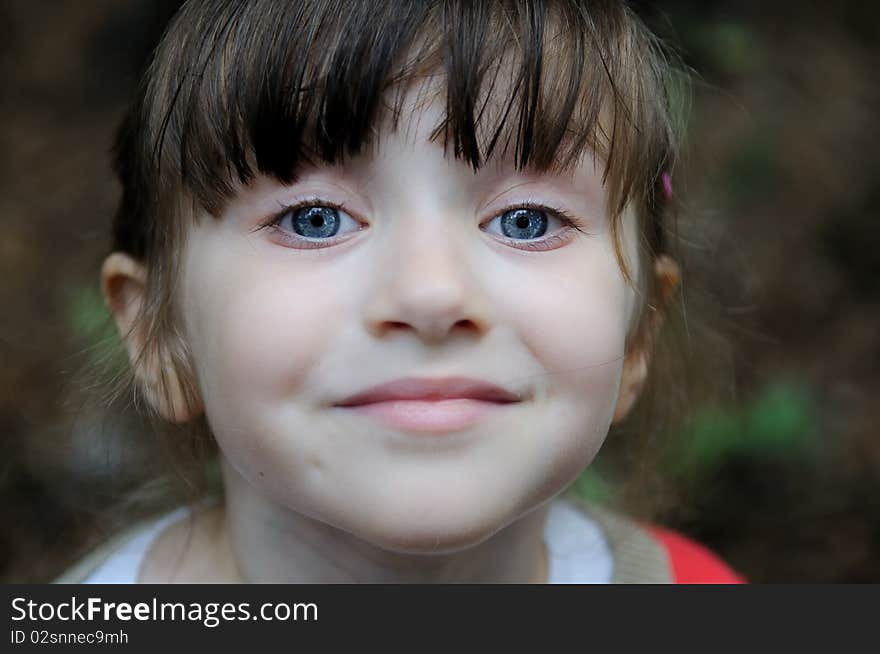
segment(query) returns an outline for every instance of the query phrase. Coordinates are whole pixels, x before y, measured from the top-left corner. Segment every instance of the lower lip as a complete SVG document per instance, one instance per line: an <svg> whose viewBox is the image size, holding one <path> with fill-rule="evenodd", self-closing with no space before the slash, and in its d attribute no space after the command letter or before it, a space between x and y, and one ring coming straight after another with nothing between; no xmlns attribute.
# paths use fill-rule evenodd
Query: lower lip
<svg viewBox="0 0 880 654"><path fill-rule="evenodd" d="M442 433L458 431L472 426L501 409L508 404L463 398L441 400L399 400L379 402L342 408L375 418L388 425L405 431L424 433Z"/></svg>

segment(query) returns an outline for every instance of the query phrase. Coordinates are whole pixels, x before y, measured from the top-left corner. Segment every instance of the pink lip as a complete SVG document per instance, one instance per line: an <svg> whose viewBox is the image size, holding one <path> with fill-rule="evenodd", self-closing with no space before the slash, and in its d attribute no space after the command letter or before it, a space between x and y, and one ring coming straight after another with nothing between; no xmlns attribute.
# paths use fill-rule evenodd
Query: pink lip
<svg viewBox="0 0 880 654"><path fill-rule="evenodd" d="M378 419L393 427L412 432L439 433L459 430L469 427L509 404L521 401L521 396L488 382L461 377L438 379L405 378L370 388L349 397L335 405Z"/></svg>
<svg viewBox="0 0 880 654"><path fill-rule="evenodd" d="M404 378L372 387L342 400L335 406L352 406L397 400L438 400L464 398L500 403L518 402L522 399L519 395L488 382L464 377L449 377L440 379Z"/></svg>

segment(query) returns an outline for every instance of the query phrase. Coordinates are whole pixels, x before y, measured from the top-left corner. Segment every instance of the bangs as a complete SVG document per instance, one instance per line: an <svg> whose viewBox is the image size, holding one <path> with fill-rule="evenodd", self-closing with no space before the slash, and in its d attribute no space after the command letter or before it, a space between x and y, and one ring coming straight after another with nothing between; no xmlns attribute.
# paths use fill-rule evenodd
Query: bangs
<svg viewBox="0 0 880 654"><path fill-rule="evenodd" d="M374 145L382 120L398 128L407 91L432 79L441 80L440 101L445 94L445 113L432 133L450 155L477 169L496 157L512 160L518 169L565 171L589 153L604 160L611 210L619 214L631 199L652 194L662 170L669 167L675 147L668 100L668 77L662 48L624 4L616 1L552 2L539 0L471 1L229 0L187 3L169 26L118 138L116 168L124 187L123 206L129 231L148 225L152 202L163 193L184 191L213 216L219 214L226 200L260 173L290 184L303 164L336 164ZM117 246L122 239L146 247L147 234L117 234Z"/></svg>

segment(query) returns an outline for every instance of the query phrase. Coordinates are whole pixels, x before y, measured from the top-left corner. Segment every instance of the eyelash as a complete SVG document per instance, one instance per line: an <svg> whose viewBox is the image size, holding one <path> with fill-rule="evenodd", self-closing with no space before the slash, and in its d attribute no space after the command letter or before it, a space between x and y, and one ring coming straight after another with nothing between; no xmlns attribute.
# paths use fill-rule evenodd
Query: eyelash
<svg viewBox="0 0 880 654"><path fill-rule="evenodd" d="M514 210L523 208L536 210L558 219L563 223L562 229L555 234L539 240L524 241L503 237L504 241L520 249L536 251L544 251L553 249L564 244L569 240L571 233L575 231L585 235L590 235L583 227L579 219L564 209L535 202L524 202L510 205L498 211L492 219Z"/></svg>
<svg viewBox="0 0 880 654"><path fill-rule="evenodd" d="M281 205L281 211L271 216L257 227L254 232L267 229L276 234L284 241L295 244L297 249L322 249L336 244L342 241L346 237L334 237L329 239L313 240L291 234L281 229L278 225L288 214L305 207L319 206L331 208L351 215L350 211L342 204L314 197L305 199L292 205Z"/></svg>
<svg viewBox="0 0 880 654"><path fill-rule="evenodd" d="M538 251L552 250L565 243L573 230L589 236L578 219L564 209L533 202L524 202L510 205L498 211L492 219L517 209L530 209L537 210L556 218L563 223L563 227L558 233L539 240L519 240L501 236L503 241L519 249ZM315 197L289 205L282 205L281 211L272 215L253 230L254 232L267 229L276 234L284 241L295 244L297 249L321 249L330 247L346 239L346 237L334 237L330 239L311 240L297 235L293 235L277 226L290 213L302 208L316 206L331 208L352 215L345 205Z"/></svg>

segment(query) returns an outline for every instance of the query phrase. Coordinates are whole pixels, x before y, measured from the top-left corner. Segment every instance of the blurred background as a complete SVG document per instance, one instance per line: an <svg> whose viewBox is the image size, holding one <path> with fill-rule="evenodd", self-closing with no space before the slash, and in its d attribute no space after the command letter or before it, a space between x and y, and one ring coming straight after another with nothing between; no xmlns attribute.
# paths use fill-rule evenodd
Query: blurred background
<svg viewBox="0 0 880 654"><path fill-rule="evenodd" d="M674 498L653 518L702 541L754 582L880 582L880 337L880 84L880 4L859 2L807 3L670 1L632 3L657 33L676 44L696 74L687 157L675 180L689 218L700 223L707 238L695 245L711 263L701 281L724 320L726 346L717 358L728 387L701 403L667 435L672 455L651 462ZM134 482L154 472L148 438L124 415L108 418L70 410L64 399L74 370L106 345L106 318L97 284L100 263L109 246L109 223L120 193L107 156L112 136L137 75L178 3L170 0L90 0L86 3L2 0L0 8L0 334L0 582L49 581L108 530L102 510ZM572 489L578 495L615 504L621 482L611 448Z"/></svg>

